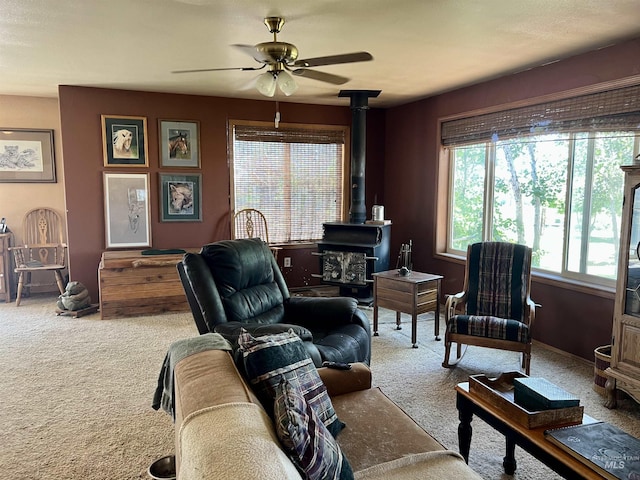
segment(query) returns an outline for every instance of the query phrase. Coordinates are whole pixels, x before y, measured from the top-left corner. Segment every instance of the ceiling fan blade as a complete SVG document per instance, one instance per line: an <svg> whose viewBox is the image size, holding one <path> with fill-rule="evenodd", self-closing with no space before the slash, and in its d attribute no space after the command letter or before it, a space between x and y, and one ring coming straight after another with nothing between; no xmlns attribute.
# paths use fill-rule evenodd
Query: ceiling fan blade
<svg viewBox="0 0 640 480"><path fill-rule="evenodd" d="M360 62L374 60L371 54L367 52L356 52L354 53L343 54L337 55L320 57L298 60L291 65L293 67L312 67L329 65Z"/></svg>
<svg viewBox="0 0 640 480"><path fill-rule="evenodd" d="M255 89L257 85L257 83L259 76L253 76L248 80L239 85L238 84L237 90L240 91L246 91Z"/></svg>
<svg viewBox="0 0 640 480"><path fill-rule="evenodd" d="M307 69L296 69L291 71L294 75L312 79L333 84L337 85L341 85L349 81L349 78L337 75L319 71Z"/></svg>
<svg viewBox="0 0 640 480"><path fill-rule="evenodd" d="M250 56L255 60L262 63L267 63L271 61L271 57L260 51L253 45L239 44L234 44L231 46L241 51Z"/></svg>
<svg viewBox="0 0 640 480"><path fill-rule="evenodd" d="M238 67L218 68L198 69L184 70L172 71L171 74L192 73L206 72L219 71L224 71L237 70L246 71L259 70L263 69L266 65L263 65L259 67Z"/></svg>

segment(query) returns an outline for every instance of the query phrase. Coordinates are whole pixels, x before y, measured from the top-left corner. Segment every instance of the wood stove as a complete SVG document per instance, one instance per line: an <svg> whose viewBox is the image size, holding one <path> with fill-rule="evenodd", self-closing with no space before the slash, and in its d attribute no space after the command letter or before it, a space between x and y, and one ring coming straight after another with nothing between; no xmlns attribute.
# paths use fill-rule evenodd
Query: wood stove
<svg viewBox="0 0 640 480"><path fill-rule="evenodd" d="M324 232L323 238L318 244L318 251L316 255L320 256L320 268L321 274L316 276L322 279L323 283L340 287L340 295L355 297L361 303L370 305L373 301L373 273L389 270L390 241L391 225L338 223L323 223Z"/></svg>
<svg viewBox="0 0 640 480"><path fill-rule="evenodd" d="M321 278L323 283L340 286L340 295L356 297L360 303L369 304L373 303L373 273L388 270L389 264L390 236L390 225L383 222L365 222L366 214L365 193L366 129L366 112L369 108L367 99L377 97L381 92L377 90L341 90L339 97L349 97L352 114L351 155L351 202L349 214L349 223L334 222L322 224L324 231L322 240L318 244L318 251L313 253L321 257L320 266L321 274L313 276Z"/></svg>
<svg viewBox="0 0 640 480"><path fill-rule="evenodd" d="M358 298L360 303L373 304L373 273L389 269L389 251L391 240L391 224L382 222L365 222L366 210L364 190L365 184L364 178L366 158L366 114L369 107L369 98L377 97L381 90L341 90L338 97L350 97L351 119L351 204L349 210L349 223L334 222L323 224L324 232L322 239L318 244L318 252L314 254L320 256L320 274L315 276L321 278L323 283L340 286L340 295Z"/></svg>

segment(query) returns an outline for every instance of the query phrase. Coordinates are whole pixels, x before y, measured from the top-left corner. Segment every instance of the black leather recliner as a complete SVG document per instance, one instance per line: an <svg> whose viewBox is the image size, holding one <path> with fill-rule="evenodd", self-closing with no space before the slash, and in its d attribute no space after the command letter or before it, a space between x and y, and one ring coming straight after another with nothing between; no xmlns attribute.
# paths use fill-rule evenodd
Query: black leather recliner
<svg viewBox="0 0 640 480"><path fill-rule="evenodd" d="M292 329L300 336L316 366L321 366L323 361L371 363L371 337L368 317L358 308L356 299L345 297L291 297L283 276L270 249L262 240L256 238L220 241L204 246L199 254L187 253L178 265L179 274L200 334L216 331L235 344L242 327L255 336L271 333L278 333Z"/></svg>

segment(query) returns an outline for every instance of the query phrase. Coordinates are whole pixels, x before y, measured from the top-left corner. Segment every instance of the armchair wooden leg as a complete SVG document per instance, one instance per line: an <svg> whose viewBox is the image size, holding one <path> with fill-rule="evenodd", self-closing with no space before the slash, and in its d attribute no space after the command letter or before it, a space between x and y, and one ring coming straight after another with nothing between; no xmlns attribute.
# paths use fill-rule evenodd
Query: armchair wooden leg
<svg viewBox="0 0 640 480"><path fill-rule="evenodd" d="M456 358L454 361L450 361L450 351L452 342L447 342L445 338L445 358L442 365L445 368L452 368L456 366L462 359L467 350L467 345L463 346L466 348L462 349L462 344L456 342Z"/></svg>
<svg viewBox="0 0 640 480"><path fill-rule="evenodd" d="M60 271L56 270L54 272L57 285L60 292L60 294L64 294L65 290L64 282Z"/></svg>
<svg viewBox="0 0 640 480"><path fill-rule="evenodd" d="M530 374L530 361L531 357L530 353L526 352L523 352L523 367L526 375L529 376Z"/></svg>
<svg viewBox="0 0 640 480"><path fill-rule="evenodd" d="M31 271L25 272L25 277L24 288L23 292L25 296L29 297L31 292L30 287L31 289L31 272L29 272Z"/></svg>
<svg viewBox="0 0 640 480"><path fill-rule="evenodd" d="M449 364L449 360L450 352L451 342L447 342L445 339L445 356L442 365L445 368L449 368L452 366Z"/></svg>
<svg viewBox="0 0 640 480"><path fill-rule="evenodd" d="M24 285L24 272L20 272L19 277L17 289L16 302L16 306L19 306L21 301L23 287Z"/></svg>

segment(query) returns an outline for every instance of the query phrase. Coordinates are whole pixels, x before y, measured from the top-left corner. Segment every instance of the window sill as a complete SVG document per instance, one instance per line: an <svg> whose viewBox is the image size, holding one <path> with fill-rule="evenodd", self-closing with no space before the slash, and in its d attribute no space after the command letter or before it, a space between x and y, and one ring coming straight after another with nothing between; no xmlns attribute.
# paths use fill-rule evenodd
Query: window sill
<svg viewBox="0 0 640 480"><path fill-rule="evenodd" d="M534 271L532 274L532 282L537 283L554 286L560 288L579 292L604 298L614 299L615 295L615 287L596 284L563 277L546 272L540 272ZM446 261L463 265L467 262L465 257L448 253L436 253L436 258Z"/></svg>
<svg viewBox="0 0 640 480"><path fill-rule="evenodd" d="M306 249L313 248L317 248L317 242L306 241L305 242L285 243L276 243L270 244L270 246L282 248L283 250Z"/></svg>

